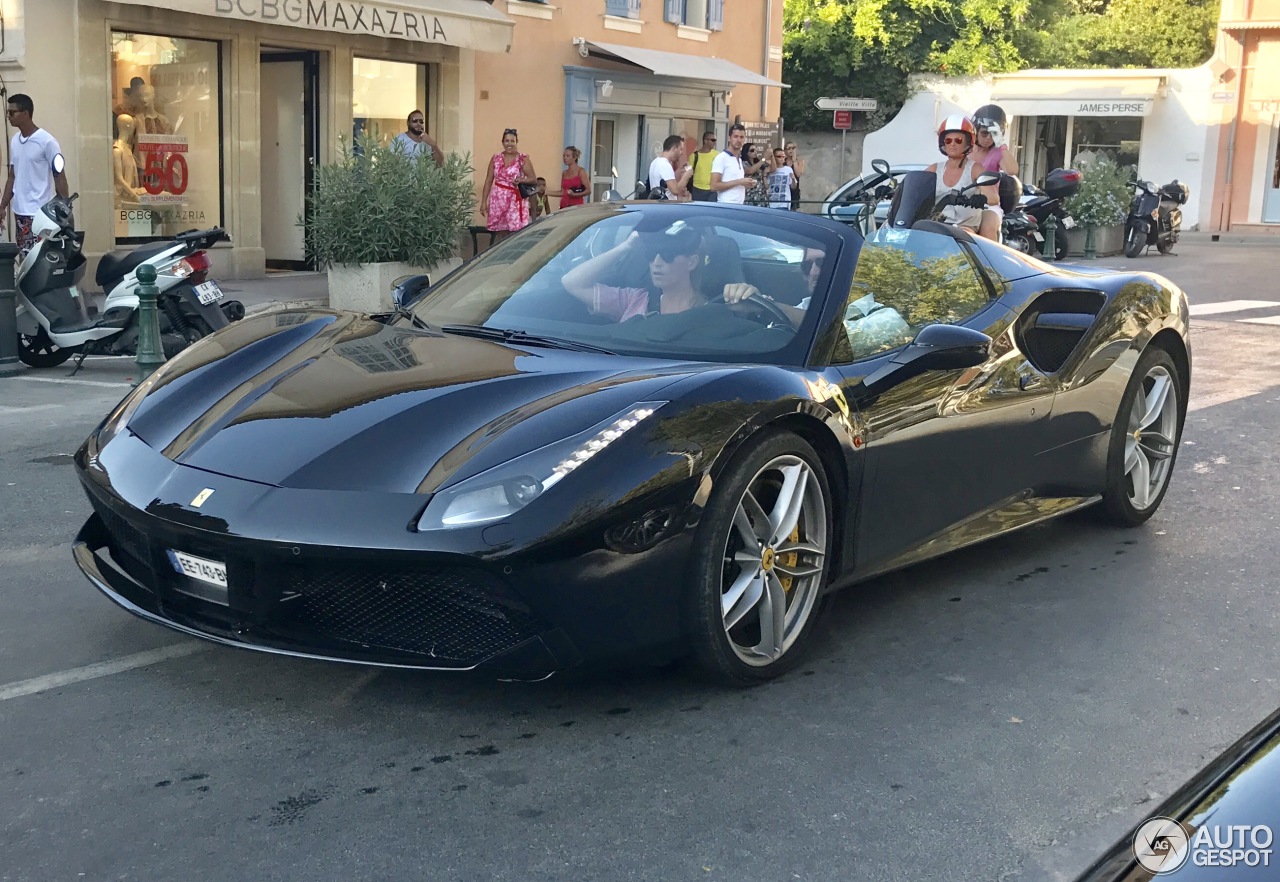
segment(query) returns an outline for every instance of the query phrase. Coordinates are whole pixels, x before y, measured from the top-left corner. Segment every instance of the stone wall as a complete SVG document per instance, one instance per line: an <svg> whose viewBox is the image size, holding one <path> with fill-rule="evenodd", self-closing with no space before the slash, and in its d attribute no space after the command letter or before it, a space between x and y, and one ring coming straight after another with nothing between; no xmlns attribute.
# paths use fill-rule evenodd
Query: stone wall
<svg viewBox="0 0 1280 882"><path fill-rule="evenodd" d="M816 213L821 206L822 201L844 182L860 174L862 163L862 145L866 132L850 131L845 138L843 178L841 168L841 134L837 131L825 132L786 132L786 142L796 143L798 155L805 162L805 173L802 179L801 196L801 210L810 213Z"/></svg>

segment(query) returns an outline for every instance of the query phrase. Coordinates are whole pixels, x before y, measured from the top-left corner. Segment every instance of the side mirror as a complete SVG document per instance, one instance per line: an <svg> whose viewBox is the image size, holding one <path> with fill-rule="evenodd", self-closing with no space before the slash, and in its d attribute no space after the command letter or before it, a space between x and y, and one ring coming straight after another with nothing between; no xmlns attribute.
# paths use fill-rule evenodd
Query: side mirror
<svg viewBox="0 0 1280 882"><path fill-rule="evenodd" d="M888 162L882 159L872 159L871 166L876 173L886 176L890 174L891 168Z"/></svg>
<svg viewBox="0 0 1280 882"><path fill-rule="evenodd" d="M62 154L58 153L54 157L51 163L51 167L52 173L56 176L63 174L65 170L65 160Z"/></svg>
<svg viewBox="0 0 1280 882"><path fill-rule="evenodd" d="M980 365L989 358L991 338L979 331L958 325L930 324L921 329L913 341L896 354L894 358L864 378L858 391L862 397L874 397L911 378L932 370L957 370Z"/></svg>
<svg viewBox="0 0 1280 882"><path fill-rule="evenodd" d="M1001 177L998 173L988 172L984 172L979 174L975 181L975 185L981 187L990 186L998 184Z"/></svg>
<svg viewBox="0 0 1280 882"><path fill-rule="evenodd" d="M421 293L430 287L431 282L429 276L424 274L402 276L394 281L391 296L392 301L397 309L403 308L418 299Z"/></svg>

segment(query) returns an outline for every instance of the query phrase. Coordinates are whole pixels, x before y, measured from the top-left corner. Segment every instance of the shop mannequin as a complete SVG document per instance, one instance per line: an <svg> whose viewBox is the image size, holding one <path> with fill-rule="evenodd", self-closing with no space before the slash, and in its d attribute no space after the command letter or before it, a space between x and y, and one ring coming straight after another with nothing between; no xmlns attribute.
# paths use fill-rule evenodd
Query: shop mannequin
<svg viewBox="0 0 1280 882"><path fill-rule="evenodd" d="M112 147L112 159L115 195L117 203L138 203L138 197L146 191L139 186L138 173L132 146L136 125L134 118L127 114L122 114L116 119L117 138Z"/></svg>
<svg viewBox="0 0 1280 882"><path fill-rule="evenodd" d="M155 108L155 88L150 85L142 85L136 95L141 107L140 115L142 131L146 134L172 134L172 129L168 119Z"/></svg>

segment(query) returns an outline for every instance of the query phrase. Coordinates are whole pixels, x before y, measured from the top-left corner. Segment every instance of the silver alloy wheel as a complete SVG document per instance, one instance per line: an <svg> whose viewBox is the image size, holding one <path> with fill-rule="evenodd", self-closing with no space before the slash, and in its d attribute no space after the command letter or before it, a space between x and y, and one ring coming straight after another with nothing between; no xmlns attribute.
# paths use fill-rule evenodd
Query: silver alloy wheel
<svg viewBox="0 0 1280 882"><path fill-rule="evenodd" d="M737 506L724 549L721 607L723 625L734 653L746 664L762 667L781 659L805 628L817 599L823 573L828 525L821 483L806 460L792 454L775 458L757 472Z"/></svg>
<svg viewBox="0 0 1280 882"><path fill-rule="evenodd" d="M1160 498L1161 492L1170 475L1170 464L1175 451L1179 411L1177 386L1166 367L1156 364L1147 374L1134 398L1128 424L1124 453L1124 470L1128 486L1128 499L1135 510L1144 511Z"/></svg>

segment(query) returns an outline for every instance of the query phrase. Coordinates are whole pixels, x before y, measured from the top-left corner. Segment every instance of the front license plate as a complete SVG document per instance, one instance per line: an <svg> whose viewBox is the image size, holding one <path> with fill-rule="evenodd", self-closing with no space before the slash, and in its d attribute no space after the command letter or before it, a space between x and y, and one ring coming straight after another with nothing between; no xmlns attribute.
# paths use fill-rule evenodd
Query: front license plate
<svg viewBox="0 0 1280 882"><path fill-rule="evenodd" d="M1062 225L1067 229L1071 229L1075 227L1076 223L1074 219L1070 216L1065 216L1062 221Z"/></svg>
<svg viewBox="0 0 1280 882"><path fill-rule="evenodd" d="M206 281L194 287L199 302L203 305L208 305L223 299L224 295L215 281Z"/></svg>
<svg viewBox="0 0 1280 882"><path fill-rule="evenodd" d="M228 587L225 564L179 551L170 549L166 552L172 564L177 572L190 578L194 582L188 587L178 588L183 592L199 598L224 605L228 604Z"/></svg>

